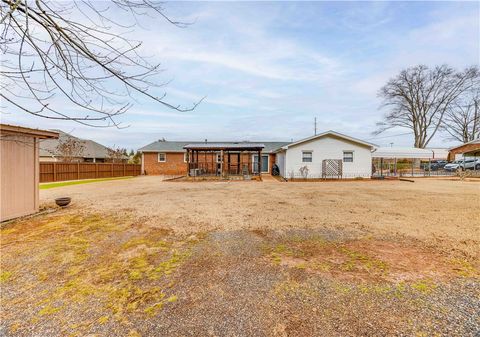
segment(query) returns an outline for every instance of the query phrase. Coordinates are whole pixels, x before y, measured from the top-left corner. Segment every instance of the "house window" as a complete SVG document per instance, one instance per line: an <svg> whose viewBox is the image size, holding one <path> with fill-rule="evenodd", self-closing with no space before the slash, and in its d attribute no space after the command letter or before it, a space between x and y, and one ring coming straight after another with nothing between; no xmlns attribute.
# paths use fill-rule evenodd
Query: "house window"
<svg viewBox="0 0 480 337"><path fill-rule="evenodd" d="M353 151L344 151L343 154L343 162L353 162Z"/></svg>
<svg viewBox="0 0 480 337"><path fill-rule="evenodd" d="M312 162L313 152L311 151L302 151L302 162Z"/></svg>
<svg viewBox="0 0 480 337"><path fill-rule="evenodd" d="M158 153L158 162L166 162L166 153Z"/></svg>

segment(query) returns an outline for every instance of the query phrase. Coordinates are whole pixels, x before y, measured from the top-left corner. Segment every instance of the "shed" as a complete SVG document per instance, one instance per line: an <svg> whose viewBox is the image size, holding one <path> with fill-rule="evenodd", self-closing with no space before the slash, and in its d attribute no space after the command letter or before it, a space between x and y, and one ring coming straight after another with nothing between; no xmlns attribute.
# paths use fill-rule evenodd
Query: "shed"
<svg viewBox="0 0 480 337"><path fill-rule="evenodd" d="M468 142L460 145L449 149L449 160L454 160L462 158L465 156L476 157L480 157L480 138Z"/></svg>
<svg viewBox="0 0 480 337"><path fill-rule="evenodd" d="M41 139L58 138L58 133L50 131L29 128L4 124L0 124L0 144L1 198L0 221L3 221L37 212L39 205L39 142Z"/></svg>

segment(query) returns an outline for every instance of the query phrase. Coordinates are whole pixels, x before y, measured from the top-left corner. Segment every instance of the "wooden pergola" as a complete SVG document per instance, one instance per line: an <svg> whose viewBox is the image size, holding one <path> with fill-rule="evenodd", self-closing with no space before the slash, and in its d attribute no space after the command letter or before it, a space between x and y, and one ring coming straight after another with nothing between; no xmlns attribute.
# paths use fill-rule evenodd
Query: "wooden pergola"
<svg viewBox="0 0 480 337"><path fill-rule="evenodd" d="M242 142L237 143L196 143L184 145L184 148L187 152L187 176L217 176L221 177L236 176L241 176L260 175L262 171L261 154L265 144ZM252 161L254 154L258 156L257 162Z"/></svg>

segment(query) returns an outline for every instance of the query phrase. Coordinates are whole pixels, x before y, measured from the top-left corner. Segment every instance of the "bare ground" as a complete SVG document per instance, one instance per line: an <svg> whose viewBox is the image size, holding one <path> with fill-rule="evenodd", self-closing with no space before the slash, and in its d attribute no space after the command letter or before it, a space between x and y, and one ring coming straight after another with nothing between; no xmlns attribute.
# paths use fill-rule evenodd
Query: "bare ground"
<svg viewBox="0 0 480 337"><path fill-rule="evenodd" d="M74 199L71 207L53 213L11 223L2 229L1 257L2 317L0 335L15 336L113 336L196 336L200 335L231 336L357 336L415 335L474 336L480 331L480 182L417 179L415 183L374 181L315 183L246 182L217 183L162 182L155 176L134 179L79 185L41 191L42 201L48 205L54 197L68 195Z"/></svg>

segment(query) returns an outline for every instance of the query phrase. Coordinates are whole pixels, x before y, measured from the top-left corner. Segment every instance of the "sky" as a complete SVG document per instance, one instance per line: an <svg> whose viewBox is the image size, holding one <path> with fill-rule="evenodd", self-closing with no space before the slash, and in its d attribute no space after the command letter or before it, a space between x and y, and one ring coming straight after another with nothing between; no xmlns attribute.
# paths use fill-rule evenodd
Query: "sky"
<svg viewBox="0 0 480 337"><path fill-rule="evenodd" d="M128 128L90 128L72 122L47 120L20 113L0 115L3 123L50 129L61 129L81 138L92 139L105 145L137 149L158 139L177 140L211 140L289 141L313 136L315 116L318 132L333 130L383 146L412 146L413 138L408 129L394 129L378 136L371 135L386 110L381 109L377 92L386 81L407 67L422 64L430 66L445 64L460 69L480 63L480 2L166 2L165 11L173 19L193 23L185 28L179 28L156 18L144 18L131 34L144 42L141 51L154 62L161 62L163 70L161 81L171 81L163 90L167 93L166 100L176 105L189 106L204 97L204 101L193 111L181 112L169 109L145 98L136 97L135 105L118 120ZM456 144L440 133L428 146L433 147L447 147ZM73 107L65 102L66 111Z"/></svg>

